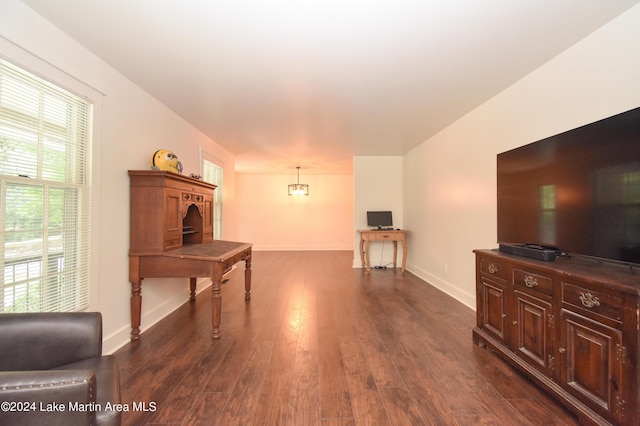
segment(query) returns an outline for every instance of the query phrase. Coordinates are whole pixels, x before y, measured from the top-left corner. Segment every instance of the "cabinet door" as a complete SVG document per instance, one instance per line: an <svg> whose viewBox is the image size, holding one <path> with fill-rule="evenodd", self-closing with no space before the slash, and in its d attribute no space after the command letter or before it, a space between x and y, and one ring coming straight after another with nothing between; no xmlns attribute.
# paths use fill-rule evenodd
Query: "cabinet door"
<svg viewBox="0 0 640 426"><path fill-rule="evenodd" d="M482 277L481 282L479 287L481 304L479 305L480 311L478 317L479 326L492 334L501 340L506 341L507 337L506 328L506 285Z"/></svg>
<svg viewBox="0 0 640 426"><path fill-rule="evenodd" d="M513 323L515 330L515 347L518 355L532 365L549 375L553 375L555 368L555 359L553 353L553 323L552 306L549 302L520 291L515 291L516 314Z"/></svg>
<svg viewBox="0 0 640 426"><path fill-rule="evenodd" d="M561 377L563 386L583 401L588 403L592 408L606 416L621 422L624 418L624 399L620 394L624 388L621 356L622 340L621 331L610 327L563 308L562 314L561 338L559 352L566 356Z"/></svg>
<svg viewBox="0 0 640 426"><path fill-rule="evenodd" d="M182 203L181 198L181 192L173 189L165 189L164 194L164 248L169 249L179 247L182 245L182 214L181 207Z"/></svg>

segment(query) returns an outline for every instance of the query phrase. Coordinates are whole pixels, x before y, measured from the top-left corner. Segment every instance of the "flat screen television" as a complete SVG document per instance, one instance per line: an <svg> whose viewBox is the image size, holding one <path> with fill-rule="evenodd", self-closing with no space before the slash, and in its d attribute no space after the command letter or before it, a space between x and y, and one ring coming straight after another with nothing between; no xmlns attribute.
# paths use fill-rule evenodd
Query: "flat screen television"
<svg viewBox="0 0 640 426"><path fill-rule="evenodd" d="M506 152L497 155L497 238L500 245L532 245L546 247L571 255L581 255L635 264L640 264L640 107Z"/></svg>
<svg viewBox="0 0 640 426"><path fill-rule="evenodd" d="M367 211L367 224L369 227L382 228L386 228L393 227L392 212L390 211Z"/></svg>

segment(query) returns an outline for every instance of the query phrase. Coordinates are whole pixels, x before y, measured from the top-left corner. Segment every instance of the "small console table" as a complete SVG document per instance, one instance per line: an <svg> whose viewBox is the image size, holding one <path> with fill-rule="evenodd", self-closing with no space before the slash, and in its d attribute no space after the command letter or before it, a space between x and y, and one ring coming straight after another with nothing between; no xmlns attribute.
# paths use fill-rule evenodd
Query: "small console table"
<svg viewBox="0 0 640 426"><path fill-rule="evenodd" d="M392 241L394 246L394 257L393 264L395 269L397 262L397 250L398 242L401 242L403 255L402 264L402 272L406 271L405 270L407 253L406 236L407 231L403 230L395 230L391 229L387 230L374 230L357 230L360 234L360 256L363 267L366 267L367 271L370 271L370 261L369 250L371 241Z"/></svg>

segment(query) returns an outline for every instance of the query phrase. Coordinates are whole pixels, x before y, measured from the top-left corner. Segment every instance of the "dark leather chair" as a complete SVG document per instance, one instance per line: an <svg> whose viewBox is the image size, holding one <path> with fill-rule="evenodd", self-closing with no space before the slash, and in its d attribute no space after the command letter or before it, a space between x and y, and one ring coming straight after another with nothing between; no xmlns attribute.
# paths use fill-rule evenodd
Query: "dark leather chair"
<svg viewBox="0 0 640 426"><path fill-rule="evenodd" d="M100 313L88 312L69 313L28 313L0 314L0 404L0 425L121 425L121 413L117 410L109 410L110 406L120 403L119 369L114 355L102 356L102 317Z"/></svg>

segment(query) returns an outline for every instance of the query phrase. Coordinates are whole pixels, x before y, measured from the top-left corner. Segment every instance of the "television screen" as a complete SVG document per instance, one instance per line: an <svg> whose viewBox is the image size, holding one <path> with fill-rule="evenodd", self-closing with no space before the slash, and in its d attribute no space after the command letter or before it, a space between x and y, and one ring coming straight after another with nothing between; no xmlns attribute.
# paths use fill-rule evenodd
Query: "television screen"
<svg viewBox="0 0 640 426"><path fill-rule="evenodd" d="M367 211L367 225L370 227L393 227L392 215L392 211Z"/></svg>
<svg viewBox="0 0 640 426"><path fill-rule="evenodd" d="M500 244L533 244L553 247L565 252L640 264L640 107L633 110L497 155L497 239Z"/></svg>

